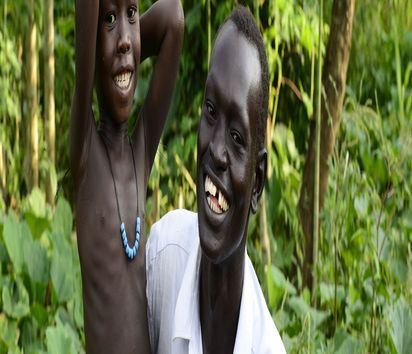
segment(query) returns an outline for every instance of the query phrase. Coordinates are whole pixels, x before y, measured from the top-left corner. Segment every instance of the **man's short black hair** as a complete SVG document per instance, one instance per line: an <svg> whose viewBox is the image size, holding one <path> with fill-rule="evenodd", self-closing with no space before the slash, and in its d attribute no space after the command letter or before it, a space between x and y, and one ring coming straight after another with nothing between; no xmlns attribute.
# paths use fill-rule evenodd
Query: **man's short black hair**
<svg viewBox="0 0 412 354"><path fill-rule="evenodd" d="M261 77L260 84L261 89L259 93L258 102L259 111L258 112L258 118L257 145L258 151L264 147L268 112L269 88L269 75L267 58L263 39L257 24L252 14L248 9L241 5L238 5L226 19L223 25L228 21L232 21L235 25L238 31L242 33L249 42L256 48L258 52L261 71Z"/></svg>

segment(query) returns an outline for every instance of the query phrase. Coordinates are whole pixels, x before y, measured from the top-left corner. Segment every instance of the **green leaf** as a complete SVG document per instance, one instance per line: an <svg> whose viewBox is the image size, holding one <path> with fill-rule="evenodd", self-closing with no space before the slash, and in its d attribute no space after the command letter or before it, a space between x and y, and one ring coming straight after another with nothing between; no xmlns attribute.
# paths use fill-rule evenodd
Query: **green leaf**
<svg viewBox="0 0 412 354"><path fill-rule="evenodd" d="M37 187L32 190L31 194L27 197L27 200L28 212L30 211L36 216L41 218L46 216L46 204L44 192L39 189Z"/></svg>
<svg viewBox="0 0 412 354"><path fill-rule="evenodd" d="M31 305L31 314L33 318L35 318L40 327L46 327L46 326L48 322L48 313L45 307L37 303L35 303Z"/></svg>
<svg viewBox="0 0 412 354"><path fill-rule="evenodd" d="M65 238L69 239L71 235L73 219L71 210L70 206L66 200L61 197L58 201L55 212L52 222L52 232L57 233L64 235Z"/></svg>
<svg viewBox="0 0 412 354"><path fill-rule="evenodd" d="M78 353L82 351L80 341L77 334L67 322L63 324L57 315L56 322L56 326L46 328L46 333L47 351L50 353L60 353L65 354Z"/></svg>
<svg viewBox="0 0 412 354"><path fill-rule="evenodd" d="M40 217L35 214L31 211L29 211L24 214L24 218L29 226L33 236L35 239L39 239L43 233L48 227L50 222L48 218L46 217Z"/></svg>
<svg viewBox="0 0 412 354"><path fill-rule="evenodd" d="M401 297L390 310L389 314L389 318L391 326L391 330L390 332L393 343L396 349L398 354L405 354L410 353L412 346L412 337L411 333L412 325L412 316L411 309L408 305L403 297Z"/></svg>
<svg viewBox="0 0 412 354"><path fill-rule="evenodd" d="M352 354L358 351L359 351L359 345L358 340L341 328L336 331L334 338L334 353L339 354Z"/></svg>
<svg viewBox="0 0 412 354"><path fill-rule="evenodd" d="M47 351L50 353L59 353L64 354L75 353L69 334L65 330L63 326L56 327L49 327L46 329L46 333Z"/></svg>
<svg viewBox="0 0 412 354"><path fill-rule="evenodd" d="M4 313L0 314L0 339L9 347L18 343L19 333L17 325L17 321L14 320L7 317L6 317Z"/></svg>
<svg viewBox="0 0 412 354"><path fill-rule="evenodd" d="M72 255L72 250L68 247L64 247L67 250L63 252L59 252L59 248L54 248L51 261L51 275L52 283L59 301L61 303L69 300L73 298L74 292L74 271ZM61 240L61 245L67 244L68 246L68 242L64 240Z"/></svg>
<svg viewBox="0 0 412 354"><path fill-rule="evenodd" d="M24 258L28 274L33 283L38 282L43 283L47 283L49 276L49 263L47 255L47 251L45 247L37 241L25 242L24 253Z"/></svg>
<svg viewBox="0 0 412 354"><path fill-rule="evenodd" d="M10 258L13 264L15 270L17 274L21 273L23 269L23 251L21 229L19 224L14 213L11 213L5 218L3 236L5 245Z"/></svg>
<svg viewBox="0 0 412 354"><path fill-rule="evenodd" d="M328 312L324 311L320 311L313 308L308 305L303 298L294 296L289 301L289 305L299 317L303 319L307 316L309 316L312 322L313 328L317 328L328 316Z"/></svg>
<svg viewBox="0 0 412 354"><path fill-rule="evenodd" d="M11 317L18 319L22 318L30 313L29 302L29 296L27 291L23 283L19 277L15 281L9 280L3 288L2 295L4 311L7 314Z"/></svg>
<svg viewBox="0 0 412 354"><path fill-rule="evenodd" d="M368 208L368 200L366 196L357 196L356 198L355 196L354 206L357 212L359 217L362 218L367 216Z"/></svg>

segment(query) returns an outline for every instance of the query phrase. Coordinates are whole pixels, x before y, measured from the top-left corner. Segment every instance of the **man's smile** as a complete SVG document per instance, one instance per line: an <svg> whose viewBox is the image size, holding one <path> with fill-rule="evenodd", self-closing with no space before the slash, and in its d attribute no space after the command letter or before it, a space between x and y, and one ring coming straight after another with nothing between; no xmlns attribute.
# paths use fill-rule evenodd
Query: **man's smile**
<svg viewBox="0 0 412 354"><path fill-rule="evenodd" d="M129 71L124 71L114 76L114 81L115 85L121 89L126 89L129 87L131 80L132 75L132 71L131 71L127 70Z"/></svg>
<svg viewBox="0 0 412 354"><path fill-rule="evenodd" d="M207 203L210 209L214 212L218 214L224 213L229 209L230 205L220 189L218 189L209 176L210 175L206 175L204 184L205 194L207 199Z"/></svg>

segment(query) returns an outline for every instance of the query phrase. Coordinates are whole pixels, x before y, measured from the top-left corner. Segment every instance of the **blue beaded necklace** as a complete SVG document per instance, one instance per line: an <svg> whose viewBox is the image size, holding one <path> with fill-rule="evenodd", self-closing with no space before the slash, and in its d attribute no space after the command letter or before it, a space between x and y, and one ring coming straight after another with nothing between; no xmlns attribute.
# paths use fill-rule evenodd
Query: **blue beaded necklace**
<svg viewBox="0 0 412 354"><path fill-rule="evenodd" d="M109 163L109 166L113 182L118 214L120 223L120 232L122 240L124 250L129 260L133 260L137 254L139 246L140 238L140 218L141 217L137 216L136 221L136 227L135 231L136 231L135 241L133 247L129 246L124 223L121 218L119 205L116 185L114 176L111 162L107 147L103 139L102 140L105 148ZM138 190L137 181L135 162L134 154L132 144L129 137L129 143L131 150L133 162L133 169L135 177L136 192L136 196L138 196ZM138 215L138 197L137 198L137 204L136 211Z"/></svg>

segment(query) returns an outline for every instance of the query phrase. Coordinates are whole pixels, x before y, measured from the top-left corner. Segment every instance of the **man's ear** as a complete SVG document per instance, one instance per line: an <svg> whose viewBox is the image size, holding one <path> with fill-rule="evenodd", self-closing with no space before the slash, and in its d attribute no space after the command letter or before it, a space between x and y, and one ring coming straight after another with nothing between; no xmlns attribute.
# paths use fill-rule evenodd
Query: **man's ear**
<svg viewBox="0 0 412 354"><path fill-rule="evenodd" d="M267 167L267 153L265 149L261 149L258 154L257 160L255 168L255 180L253 189L252 194L251 205L251 209L252 213L256 213L259 201L263 191L266 179Z"/></svg>

